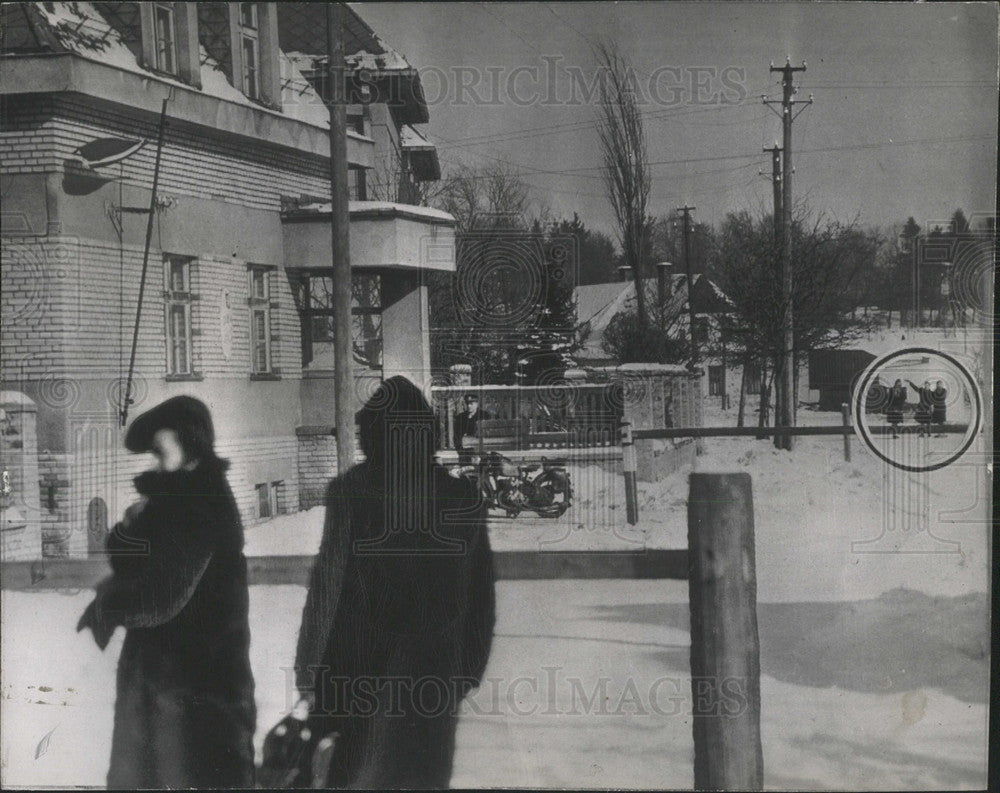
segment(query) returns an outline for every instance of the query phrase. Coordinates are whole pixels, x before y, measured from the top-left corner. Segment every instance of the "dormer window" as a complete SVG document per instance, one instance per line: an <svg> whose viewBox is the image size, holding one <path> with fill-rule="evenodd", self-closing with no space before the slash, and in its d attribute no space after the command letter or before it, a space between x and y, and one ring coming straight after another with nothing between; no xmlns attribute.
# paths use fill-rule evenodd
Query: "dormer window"
<svg viewBox="0 0 1000 793"><path fill-rule="evenodd" d="M199 49L197 35L197 6L193 3L171 2L138 3L141 38L142 66L159 73L173 76L198 89L201 85Z"/></svg>
<svg viewBox="0 0 1000 793"><path fill-rule="evenodd" d="M177 68L174 11L172 3L155 3L153 10L154 34L155 68L159 71L171 74L177 74Z"/></svg>
<svg viewBox="0 0 1000 793"><path fill-rule="evenodd" d="M242 2L239 6L240 34L240 44L242 59L242 68L243 93L249 98L256 100L261 99L260 80L260 44L258 10L258 3Z"/></svg>

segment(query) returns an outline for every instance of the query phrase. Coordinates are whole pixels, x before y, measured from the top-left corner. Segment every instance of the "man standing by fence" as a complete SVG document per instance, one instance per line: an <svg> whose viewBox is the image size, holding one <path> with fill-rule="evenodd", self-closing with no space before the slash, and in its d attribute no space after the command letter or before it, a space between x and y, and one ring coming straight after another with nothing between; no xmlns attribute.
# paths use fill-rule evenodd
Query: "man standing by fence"
<svg viewBox="0 0 1000 793"><path fill-rule="evenodd" d="M464 447L464 436L476 436L478 429L478 422L482 419L489 420L493 416L487 411L479 409L479 398L477 394L467 393L464 398L465 408L455 416L453 441L454 447L459 452L459 463L463 465L472 464L472 451Z"/></svg>

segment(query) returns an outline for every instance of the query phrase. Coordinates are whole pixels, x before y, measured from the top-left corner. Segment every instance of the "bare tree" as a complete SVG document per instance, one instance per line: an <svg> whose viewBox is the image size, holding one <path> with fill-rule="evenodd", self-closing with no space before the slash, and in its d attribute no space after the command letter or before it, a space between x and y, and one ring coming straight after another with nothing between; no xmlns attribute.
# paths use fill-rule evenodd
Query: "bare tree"
<svg viewBox="0 0 1000 793"><path fill-rule="evenodd" d="M527 228L530 205L528 197L528 188L514 167L506 163L498 161L478 169L462 165L445 177L434 200L435 205L456 217L459 233L495 229Z"/></svg>
<svg viewBox="0 0 1000 793"><path fill-rule="evenodd" d="M440 370L453 363L470 363L483 382L507 382L516 379L520 360L530 356L534 366L551 365L573 346L563 339L559 323L572 304L572 289L564 286L572 281L572 274L561 280L548 274L560 269L546 258L548 247L545 243L553 231L545 209L535 209L529 200L529 188L513 166L499 161L482 168L459 167L446 177L434 203L457 219L456 272L428 275L432 336L432 364ZM526 288L531 284L545 285L532 310L524 311Z"/></svg>
<svg viewBox="0 0 1000 793"><path fill-rule="evenodd" d="M875 232L859 228L855 222L844 224L820 218L811 219L806 208L800 208L793 223L794 301L798 309L795 315L795 359L798 364L804 361L811 350L841 346L862 336L875 320L857 315L856 308L867 299L867 292L858 287L875 260L880 240ZM754 363L780 375L783 358L783 301L780 289L780 273L774 265L775 249L771 217L744 212L728 214L717 236L713 273L733 302L734 314L730 330L730 345L748 364ZM761 398L762 408L767 398L766 391Z"/></svg>
<svg viewBox="0 0 1000 793"><path fill-rule="evenodd" d="M642 287L644 255L649 227L647 205L651 183L643 125L634 84L634 72L627 58L620 53L614 44L599 44L595 51L601 71L600 98L597 127L602 151L607 194L615 215L618 236L625 266L630 266L636 289L637 320L641 328L648 324L647 300Z"/></svg>

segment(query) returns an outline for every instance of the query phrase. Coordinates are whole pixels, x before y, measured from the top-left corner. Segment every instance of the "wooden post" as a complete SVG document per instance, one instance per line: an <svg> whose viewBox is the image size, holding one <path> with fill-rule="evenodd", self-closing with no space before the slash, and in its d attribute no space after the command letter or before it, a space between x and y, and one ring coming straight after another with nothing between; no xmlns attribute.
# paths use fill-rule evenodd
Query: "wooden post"
<svg viewBox="0 0 1000 793"><path fill-rule="evenodd" d="M627 520L630 525L635 525L638 521L638 507L636 473L637 469L637 459L632 434L632 427L631 422L623 420L620 426L620 433L623 456L623 466L625 485L626 509Z"/></svg>
<svg viewBox="0 0 1000 793"><path fill-rule="evenodd" d="M757 623L753 507L750 475L745 473L721 474L691 473L688 508L689 579L694 752L694 786L696 790L763 790L763 765L760 735L760 692L759 645Z"/></svg>
<svg viewBox="0 0 1000 793"><path fill-rule="evenodd" d="M331 254L333 273L332 279L334 316L334 387L336 424L339 430L336 435L338 473L343 473L354 465L355 425L355 383L353 375L352 315L352 285L349 242L349 201L346 110L346 70L343 33L345 9L342 3L329 2L326 8L326 27L328 66L326 99L330 116L329 144L330 154L329 163L331 199Z"/></svg>
<svg viewBox="0 0 1000 793"><path fill-rule="evenodd" d="M851 460L851 446L850 433L845 431L843 435L844 453L844 460L850 462ZM846 403L842 403L841 410L843 427L850 428L850 406Z"/></svg>

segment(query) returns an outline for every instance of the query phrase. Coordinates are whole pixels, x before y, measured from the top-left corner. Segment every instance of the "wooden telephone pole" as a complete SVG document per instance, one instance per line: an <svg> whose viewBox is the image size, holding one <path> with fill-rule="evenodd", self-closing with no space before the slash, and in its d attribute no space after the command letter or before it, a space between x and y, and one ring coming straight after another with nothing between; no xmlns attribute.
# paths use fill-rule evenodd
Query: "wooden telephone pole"
<svg viewBox="0 0 1000 793"><path fill-rule="evenodd" d="M782 292L783 314L783 349L777 425L795 426L796 395L794 391L795 377L792 265L792 209L791 176L793 171L792 162L792 122L797 115L792 113L794 104L812 104L812 96L807 100L794 100L795 89L793 83L794 73L806 71L805 61L800 67L792 67L790 58L786 58L786 64L781 67L770 66L770 71L782 73L783 98L780 102L783 128L782 164ZM793 446L793 436L786 435L781 438L780 447L791 450ZM779 103L765 98L763 102L768 105Z"/></svg>
<svg viewBox="0 0 1000 793"><path fill-rule="evenodd" d="M354 416L354 381L352 369L352 319L351 315L352 287L349 242L349 194L348 183L346 97L346 72L343 33L344 4L331 2L326 7L328 69L326 99L330 116L329 146L330 154L332 286L332 300L334 311L334 372L336 436L338 475L354 464L355 421Z"/></svg>
<svg viewBox="0 0 1000 793"><path fill-rule="evenodd" d="M684 205L675 211L682 213L683 221L683 251L687 283L690 332L691 356L689 367L693 369L697 362L697 350L695 320L695 314L693 306L693 290L694 286L691 265L689 236L690 228L690 214L697 207Z"/></svg>
<svg viewBox="0 0 1000 793"><path fill-rule="evenodd" d="M782 195L781 148L776 143L771 149L764 148L763 152L772 154L772 169L773 205L774 250L776 253L776 260L779 266L782 257L777 253L783 249L783 208ZM768 417L769 405L770 390L762 384L760 390L760 426L766 426ZM774 388L776 399L775 417L780 416L780 410L777 406L781 404L782 383L781 379L774 379ZM775 446L783 449L784 437L775 435L773 441Z"/></svg>

